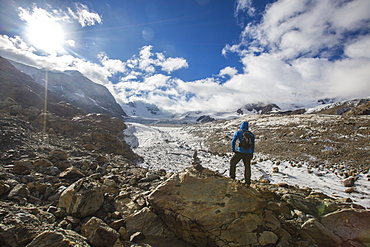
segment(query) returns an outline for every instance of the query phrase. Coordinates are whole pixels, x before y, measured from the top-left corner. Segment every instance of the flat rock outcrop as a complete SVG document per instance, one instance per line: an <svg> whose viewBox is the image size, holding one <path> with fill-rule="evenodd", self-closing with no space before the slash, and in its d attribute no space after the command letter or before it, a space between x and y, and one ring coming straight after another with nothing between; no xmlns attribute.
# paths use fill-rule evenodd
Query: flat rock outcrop
<svg viewBox="0 0 370 247"><path fill-rule="evenodd" d="M172 231L187 242L196 246L341 246L369 246L370 210L352 209L353 205L341 204L330 198L314 192L285 185L284 186L256 184L252 187L248 187L244 184L224 177L217 173L206 169L200 170L191 167L175 175L151 193L148 198L150 204Z"/></svg>
<svg viewBox="0 0 370 247"><path fill-rule="evenodd" d="M201 174L196 170L189 169L175 176L164 185L160 187L150 195L149 200L152 207L160 214L162 218L176 234L188 242L200 246L223 246L232 243L239 245L244 245L257 244L259 236L256 231L263 225L263 218L261 209L268 203L256 190L244 186L234 181L221 176L216 173L206 169Z"/></svg>

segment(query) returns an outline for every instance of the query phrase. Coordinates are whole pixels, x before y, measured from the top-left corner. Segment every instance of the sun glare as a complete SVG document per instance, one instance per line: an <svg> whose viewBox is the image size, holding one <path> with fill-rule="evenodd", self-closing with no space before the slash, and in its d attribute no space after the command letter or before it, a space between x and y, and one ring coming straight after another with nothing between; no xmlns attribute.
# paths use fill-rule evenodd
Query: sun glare
<svg viewBox="0 0 370 247"><path fill-rule="evenodd" d="M35 48L42 50L50 54L54 55L59 52L63 52L63 45L65 41L64 32L60 24L53 21L45 22L47 21L37 21L29 24L27 31L27 36L29 40Z"/></svg>

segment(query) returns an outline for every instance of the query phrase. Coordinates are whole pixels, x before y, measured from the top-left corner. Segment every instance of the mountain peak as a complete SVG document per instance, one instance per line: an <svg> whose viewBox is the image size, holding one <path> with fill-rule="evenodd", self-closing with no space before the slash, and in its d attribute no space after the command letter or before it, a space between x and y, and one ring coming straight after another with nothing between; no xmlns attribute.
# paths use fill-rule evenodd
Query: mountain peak
<svg viewBox="0 0 370 247"><path fill-rule="evenodd" d="M11 61L10 61L15 67L24 73L32 77L35 82L42 86L45 86L45 78L48 78L48 89L63 100L75 106L83 109L89 113L103 113L118 117L125 117L127 115L106 87L102 85L95 83L76 70L56 71L41 69Z"/></svg>

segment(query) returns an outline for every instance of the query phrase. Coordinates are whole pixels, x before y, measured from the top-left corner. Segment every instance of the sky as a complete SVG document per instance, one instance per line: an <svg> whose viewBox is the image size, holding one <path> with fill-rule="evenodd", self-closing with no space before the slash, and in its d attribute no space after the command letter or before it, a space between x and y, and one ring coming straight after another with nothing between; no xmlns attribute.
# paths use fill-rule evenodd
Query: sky
<svg viewBox="0 0 370 247"><path fill-rule="evenodd" d="M275 103L284 108L313 106L322 98L348 99L370 97L370 0L170 0L92 0L88 1L54 0L0 0L0 56L36 67L57 70L77 70L93 81L107 87L120 104L137 101L153 104L166 111L177 113L192 111L224 111L235 110L246 104L260 102Z"/></svg>

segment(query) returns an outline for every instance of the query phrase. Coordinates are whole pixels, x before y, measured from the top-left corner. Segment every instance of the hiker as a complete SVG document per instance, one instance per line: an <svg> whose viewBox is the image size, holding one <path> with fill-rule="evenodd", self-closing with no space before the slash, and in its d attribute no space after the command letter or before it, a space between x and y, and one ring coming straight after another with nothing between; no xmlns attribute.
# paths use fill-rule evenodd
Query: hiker
<svg viewBox="0 0 370 247"><path fill-rule="evenodd" d="M235 180L236 167L237 163L242 159L245 167L244 179L245 177L245 183L248 187L250 184L251 170L250 163L253 156L255 144L255 138L254 134L249 131L249 123L245 121L240 124L240 130L236 131L232 140L231 147L234 154L230 161L230 177ZM239 145L236 149L236 143L237 139L239 141ZM242 139L244 134L244 140Z"/></svg>

